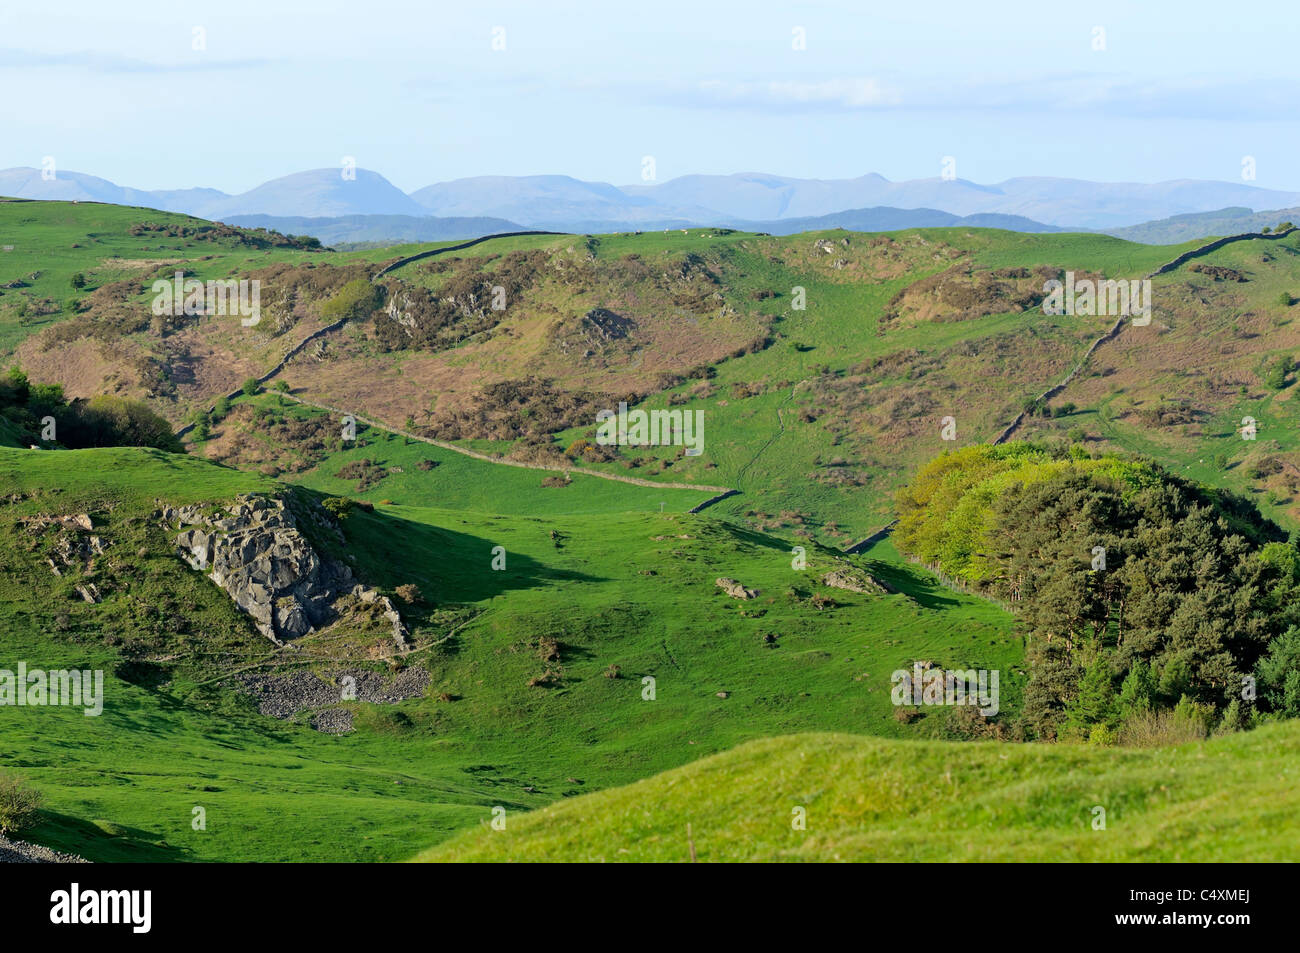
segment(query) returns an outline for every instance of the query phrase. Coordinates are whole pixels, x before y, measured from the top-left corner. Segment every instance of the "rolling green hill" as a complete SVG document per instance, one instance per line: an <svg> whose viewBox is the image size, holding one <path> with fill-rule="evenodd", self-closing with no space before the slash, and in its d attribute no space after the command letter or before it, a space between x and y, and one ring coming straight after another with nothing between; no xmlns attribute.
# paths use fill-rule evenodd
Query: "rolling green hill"
<svg viewBox="0 0 1300 953"><path fill-rule="evenodd" d="M839 734L798 735L760 740L629 786L591 794L525 815L506 814L505 830L494 830L486 823L418 856L423 861L618 861L687 862L693 845L697 861L828 861L1271 862L1300 860L1300 726L1292 723L1173 748L1118 751L1062 746L897 741ZM794 829L795 808L803 808L805 829Z"/></svg>

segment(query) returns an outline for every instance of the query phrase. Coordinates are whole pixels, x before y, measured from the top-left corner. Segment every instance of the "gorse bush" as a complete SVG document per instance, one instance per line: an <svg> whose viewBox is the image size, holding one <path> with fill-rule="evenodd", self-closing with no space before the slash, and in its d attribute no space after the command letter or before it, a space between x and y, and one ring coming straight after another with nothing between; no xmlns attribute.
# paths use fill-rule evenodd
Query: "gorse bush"
<svg viewBox="0 0 1300 953"><path fill-rule="evenodd" d="M358 320L366 318L382 304L382 292L367 279L359 278L345 284L321 307L322 315L332 322L343 319Z"/></svg>
<svg viewBox="0 0 1300 953"><path fill-rule="evenodd" d="M1271 361L1266 365L1263 375L1265 385L1274 390L1281 390L1286 386L1288 376L1294 367L1294 362L1290 356L1282 356Z"/></svg>
<svg viewBox="0 0 1300 953"><path fill-rule="evenodd" d="M41 803L41 796L22 779L14 775L0 773L0 834L8 835L20 832L34 823Z"/></svg>

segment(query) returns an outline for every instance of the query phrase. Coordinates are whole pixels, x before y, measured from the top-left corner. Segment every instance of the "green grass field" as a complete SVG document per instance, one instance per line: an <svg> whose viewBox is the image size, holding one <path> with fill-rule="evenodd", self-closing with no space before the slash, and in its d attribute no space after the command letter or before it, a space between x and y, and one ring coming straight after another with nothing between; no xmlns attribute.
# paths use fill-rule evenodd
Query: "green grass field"
<svg viewBox="0 0 1300 953"><path fill-rule="evenodd" d="M860 562L902 592L871 597L833 589L838 608L815 609L808 598L836 555L813 547L806 571L795 571L787 544L707 516L642 511L520 515L397 504L347 518L348 541L363 578L385 590L413 581L435 605L456 610L468 622L409 659L432 673L427 697L392 706L359 707L355 733L338 738L254 714L234 693L200 686L236 666L266 663L271 652L219 589L182 565L148 515L158 504L227 499L271 482L190 458L133 450L38 452L0 449L4 485L31 496L6 507L0 540L9 570L0 577L1 667L105 669L106 709L99 719L61 708L0 708L0 743L6 768L25 774L46 796L46 821L31 834L35 840L94 859L399 859L476 823L498 804L517 812L644 777L766 735L825 729L923 738L941 728L933 716L906 726L893 719L888 675L920 656L955 666L1015 670L1023 654L1006 613L984 602L951 593L905 562L869 559ZM96 579L107 598L93 607L77 599L74 576L54 578L16 520L36 513L89 511L110 548ZM115 675L127 650L132 657L174 667L168 685L152 689ZM528 681L550 667L537 654L542 637L560 644L559 683L531 688ZM726 574L762 591L747 603L721 595L713 580ZM1021 685L1013 675L1003 681L1003 710L1014 710ZM207 810L207 830L190 830L195 806ZM184 633L170 631L168 611L191 620ZM490 569L495 545L508 554L504 572ZM641 698L647 675L657 680L654 701Z"/></svg>
<svg viewBox="0 0 1300 953"><path fill-rule="evenodd" d="M596 793L522 816L505 815L504 831L487 823L419 856L422 861L485 861L688 862L693 845L697 861L1272 862L1300 860L1300 733L1294 723L1172 748L1103 751L1084 747L899 741L840 734L795 735L760 740L626 787ZM795 829L796 810L802 809L804 828Z"/></svg>

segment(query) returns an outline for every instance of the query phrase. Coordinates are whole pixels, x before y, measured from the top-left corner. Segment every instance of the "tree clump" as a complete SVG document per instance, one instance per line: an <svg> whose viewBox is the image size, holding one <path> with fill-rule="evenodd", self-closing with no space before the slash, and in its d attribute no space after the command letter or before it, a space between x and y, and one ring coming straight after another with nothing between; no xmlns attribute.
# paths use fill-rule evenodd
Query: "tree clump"
<svg viewBox="0 0 1300 953"><path fill-rule="evenodd" d="M1014 607L1026 639L1030 678L1019 725L1025 736L1109 743L1139 729L1186 737L1211 724L1300 715L1300 551L1244 497L1187 482L1147 460L1113 455L1091 457L1080 447L1053 450L1017 443L968 447L932 460L899 495L898 545L904 552L943 574ZM1176 722L1149 714L1179 711Z"/></svg>

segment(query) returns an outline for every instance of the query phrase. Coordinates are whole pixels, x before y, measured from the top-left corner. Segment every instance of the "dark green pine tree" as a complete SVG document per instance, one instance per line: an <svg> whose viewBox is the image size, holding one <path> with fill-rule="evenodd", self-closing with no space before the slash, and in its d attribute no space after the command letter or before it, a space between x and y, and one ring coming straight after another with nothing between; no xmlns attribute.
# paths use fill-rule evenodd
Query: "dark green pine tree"
<svg viewBox="0 0 1300 953"><path fill-rule="evenodd" d="M1113 673L1109 652L1099 651L1091 663L1087 666L1081 679L1076 697L1066 710L1062 734L1068 738L1083 740L1087 738L1096 724L1111 729L1115 728L1118 722Z"/></svg>

